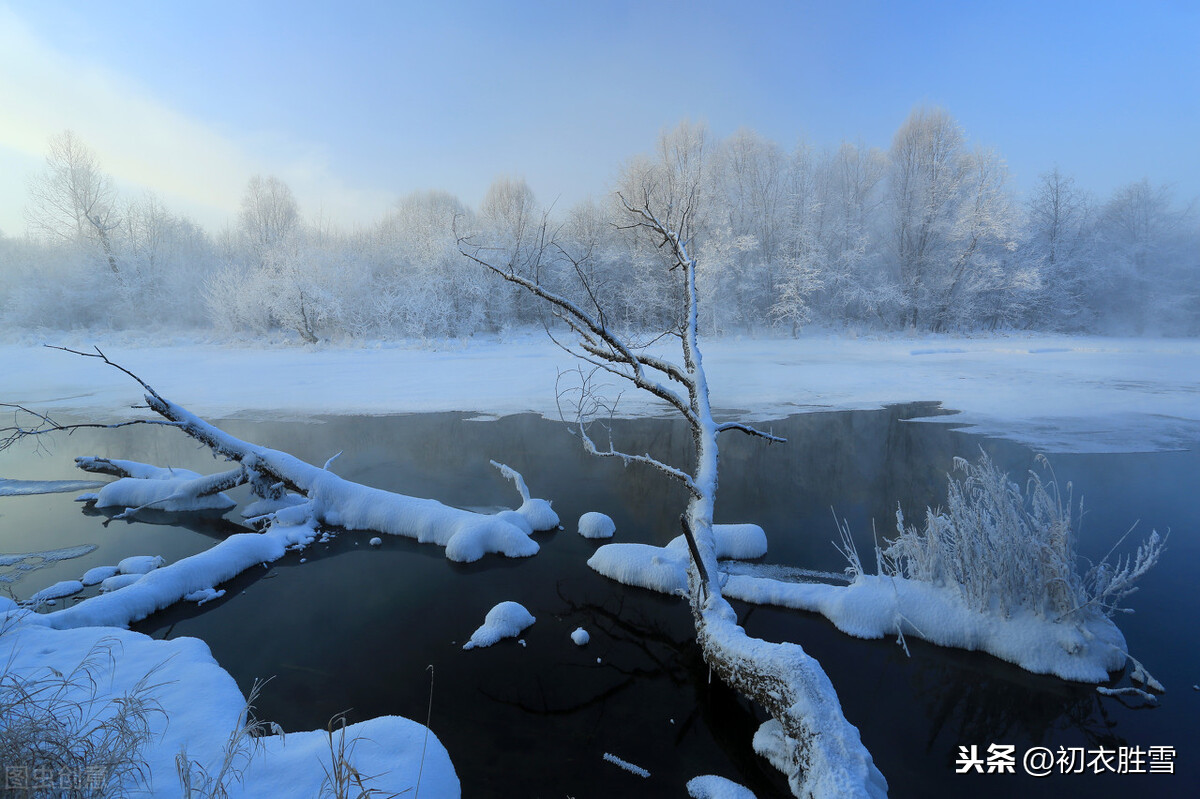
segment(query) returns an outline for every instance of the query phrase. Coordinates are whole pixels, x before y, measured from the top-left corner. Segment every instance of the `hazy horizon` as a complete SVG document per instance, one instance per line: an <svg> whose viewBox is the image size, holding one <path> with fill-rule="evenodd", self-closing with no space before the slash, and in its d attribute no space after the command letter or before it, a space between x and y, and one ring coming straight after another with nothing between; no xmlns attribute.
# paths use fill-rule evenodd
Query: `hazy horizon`
<svg viewBox="0 0 1200 799"><path fill-rule="evenodd" d="M274 174L292 186L306 217L322 215L345 226L373 223L401 196L422 189L442 189L475 206L497 175L523 176L543 202L567 205L603 191L624 160L652 148L658 132L686 118L705 121L718 138L747 126L789 148L801 138L821 148L849 139L885 149L914 105L943 106L961 123L971 143L992 147L1007 160L1019 193L1055 166L1101 197L1134 180L1170 185L1184 202L1200 195L1200 159L1185 156L1200 134L1200 7L1163 1L1133 10L1123 4L925 3L744 3L732 10L719 3L494 4L478 2L388 6L366 3L167 4L144 1L105 6L54 1L0 3L0 233L23 235L28 177L42 170L48 137L70 128L92 149L124 195L151 189L171 208L215 230L232 221L249 176Z"/></svg>

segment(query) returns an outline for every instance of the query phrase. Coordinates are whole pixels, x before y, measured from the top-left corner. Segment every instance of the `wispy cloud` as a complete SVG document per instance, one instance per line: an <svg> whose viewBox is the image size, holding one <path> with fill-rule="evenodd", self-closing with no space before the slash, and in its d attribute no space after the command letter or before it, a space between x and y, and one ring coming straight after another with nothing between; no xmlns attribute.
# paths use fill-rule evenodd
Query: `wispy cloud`
<svg viewBox="0 0 1200 799"><path fill-rule="evenodd" d="M360 191L346 185L328 170L319 147L279 135L240 131L222 131L188 114L142 88L136 80L59 51L36 35L13 11L0 7L0 148L7 150L7 164L42 158L49 137L70 128L96 152L103 168L128 190L149 189L161 195L170 206L213 228L224 223L235 213L246 181L255 173L273 174L290 183L306 213L321 213L339 222L367 221L377 215L391 199L382 192ZM0 181L0 193L25 192L22 180ZM0 218L0 228L14 232L24 226L17 220ZM0 206L11 209L17 205L7 196Z"/></svg>

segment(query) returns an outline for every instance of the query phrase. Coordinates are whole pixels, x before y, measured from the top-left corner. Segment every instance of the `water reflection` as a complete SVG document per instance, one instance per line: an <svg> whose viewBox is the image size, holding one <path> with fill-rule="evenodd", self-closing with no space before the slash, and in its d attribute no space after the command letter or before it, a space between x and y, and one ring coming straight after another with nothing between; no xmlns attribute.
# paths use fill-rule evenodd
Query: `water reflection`
<svg viewBox="0 0 1200 799"><path fill-rule="evenodd" d="M436 667L432 727L452 754L467 796L679 796L690 777L713 772L742 782L763 798L787 792L782 778L754 754L749 741L763 716L710 677L691 639L691 619L683 602L608 582L584 565L597 545L574 534L580 514L596 509L614 517L618 540L662 544L675 535L683 491L653 472L587 456L563 425L529 415L474 422L459 414L364 418L328 417L314 423L229 421L221 425L232 433L319 463L343 449L334 471L351 480L464 506L513 506L517 494L488 462L492 458L521 470L534 494L552 499L566 529L537 536L543 550L532 559L486 558L474 564L450 564L439 548L388 537L380 549L367 548L365 536L346 534L230 580L225 597L200 608L183 603L136 625L153 636L201 636L245 691L254 678L274 676L259 712L289 729L312 729L351 707L350 721L390 712L424 720L429 698L428 665ZM1190 687L1198 642L1177 634L1176 621L1200 614L1194 571L1200 513L1183 488L1200 480L1200 457L1193 453L1054 457L1057 476L1088 492L1083 548L1090 557L1102 556L1139 515L1144 527L1175 528L1168 557L1133 600L1138 615L1118 619L1134 652L1171 690L1157 710L1131 710L1086 688L1026 673L986 655L944 649L910 640L911 659L892 641L852 640L814 614L738 606L747 632L770 639L797 641L826 667L844 706L897 796L1055 794L1117 795L1116 783L1099 778L977 780L953 773L958 745L1001 743L1056 746L1183 745L1195 734ZM808 414L767 425L790 440L780 447L728 433L723 441L717 521L759 523L769 532L768 562L841 572L831 509L848 520L865 559L873 552L872 521L881 535L890 535L898 503L913 521L924 507L944 502L945 477L954 456L975 457L980 446L1014 477L1032 466L1034 453L1008 442L980 439L946 425L903 422L928 407L895 407L880 411ZM119 525L61 495L0 497L0 550L9 553L94 542L97 552L35 574L46 585L133 554L161 554L173 561L239 529L235 519L139 517ZM0 453L0 477L77 479L71 457L89 453L215 472L224 466L177 432L132 427L118 434L87 430L56 444L53 458ZM671 419L614 422L617 445L680 461L691 446L687 429ZM523 639L465 653L460 647L493 604L518 600L538 618ZM602 761L604 751L646 767L654 776L644 782ZM1168 782L1139 778L1135 789L1146 797L1172 794ZM581 625L593 635L587 647L575 647L568 635ZM1197 773L1182 757L1177 767L1185 781ZM29 581L23 596L43 586Z"/></svg>

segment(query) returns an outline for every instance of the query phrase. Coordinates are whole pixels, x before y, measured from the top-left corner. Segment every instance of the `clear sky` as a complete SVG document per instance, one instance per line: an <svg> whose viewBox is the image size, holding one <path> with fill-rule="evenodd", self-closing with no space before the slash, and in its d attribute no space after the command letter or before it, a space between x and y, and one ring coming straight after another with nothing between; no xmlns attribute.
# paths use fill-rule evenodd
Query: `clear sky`
<svg viewBox="0 0 1200 799"><path fill-rule="evenodd" d="M659 131L685 118L706 121L718 137L747 125L789 148L801 138L822 146L848 139L884 147L915 104L941 105L962 123L970 142L993 146L1006 158L1021 191L1055 165L1101 196L1134 179L1173 184L1180 200L1200 195L1200 1L1067 2L854 0L698 2L496 1L338 2L0 0L0 232L21 234L28 176L40 170L49 136L69 128L91 146L123 192L156 191L168 206L216 230L232 219L247 180L256 173L277 175L293 187L305 213L349 224L373 222L398 197L418 189L442 188L474 206L497 175L524 176L541 200L568 204L603 191L625 159L651 148Z"/></svg>

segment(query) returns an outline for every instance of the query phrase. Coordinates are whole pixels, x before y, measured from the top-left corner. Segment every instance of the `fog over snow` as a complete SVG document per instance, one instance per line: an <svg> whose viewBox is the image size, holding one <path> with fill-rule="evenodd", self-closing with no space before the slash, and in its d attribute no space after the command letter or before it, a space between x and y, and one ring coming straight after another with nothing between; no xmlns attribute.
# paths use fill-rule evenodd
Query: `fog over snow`
<svg viewBox="0 0 1200 799"><path fill-rule="evenodd" d="M924 336L851 339L813 336L796 339L706 339L705 358L717 413L763 421L799 412L874 408L893 403L932 401L959 413L934 418L936 422L971 425L972 431L1019 441L1043 452L1124 452L1181 449L1200 439L1200 341L1188 339L1013 336L971 338ZM383 344L375 348L303 348L255 349L184 342L168 347L144 346L144 340L100 345L110 357L204 417L265 419L323 414L379 414L458 411L496 416L532 411L556 419L555 382L558 372L576 366L567 355L539 334L509 338L479 338L432 347ZM0 373L5 374L6 400L50 412L107 420L127 418L127 407L141 398L134 381L98 362L28 344L0 344ZM630 392L617 405L618 416L665 415L668 410ZM84 348L96 341L80 338L65 343Z"/></svg>

